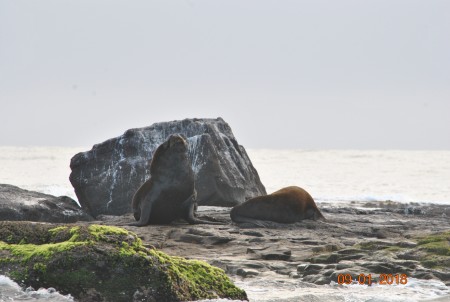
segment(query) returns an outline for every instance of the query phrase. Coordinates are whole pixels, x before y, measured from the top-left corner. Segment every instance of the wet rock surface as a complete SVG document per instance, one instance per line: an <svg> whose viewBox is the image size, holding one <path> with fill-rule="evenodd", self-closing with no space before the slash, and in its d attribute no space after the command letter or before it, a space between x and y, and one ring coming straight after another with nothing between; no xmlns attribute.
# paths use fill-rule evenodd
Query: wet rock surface
<svg viewBox="0 0 450 302"><path fill-rule="evenodd" d="M350 203L341 207L328 203L318 203L319 208L327 219L326 221L315 221L307 220L292 225L280 224L274 225L269 228L250 228L232 224L229 215L229 208L199 207L199 217L213 217L225 225L188 225L180 222L165 226L125 227L139 235L146 244L156 247L169 254L195 259L201 259L221 268L236 279L261 278L274 278L299 279L304 282L320 285L338 281L338 276L350 274L353 280L358 280L359 274L372 275L372 282L382 282L383 275L406 275L406 278L437 279L450 286L450 207L445 205L418 205L389 203ZM102 223L106 224L123 225L132 220L131 214L123 216L104 216ZM409 211L413 207L417 210Z"/></svg>
<svg viewBox="0 0 450 302"><path fill-rule="evenodd" d="M131 200L137 188L149 178L149 166L154 150L172 134L178 133L185 136L189 144L188 154L196 177L197 198L200 205L233 206L242 202L249 198L266 194L265 189L245 150L236 140L229 125L221 118L215 119L187 119L179 121L156 123L148 127L127 130L123 135L93 146L90 151L79 153L72 158L70 166L72 171L70 179L82 208L95 217L99 215L120 215L131 212Z"/></svg>
<svg viewBox="0 0 450 302"><path fill-rule="evenodd" d="M0 221L6 220L15 221L29 221L42 222L65 223L70 223L82 220L87 221L94 219L82 210L74 200L66 196L57 197L50 195L32 191L25 190L15 186L4 184L0 184Z"/></svg>

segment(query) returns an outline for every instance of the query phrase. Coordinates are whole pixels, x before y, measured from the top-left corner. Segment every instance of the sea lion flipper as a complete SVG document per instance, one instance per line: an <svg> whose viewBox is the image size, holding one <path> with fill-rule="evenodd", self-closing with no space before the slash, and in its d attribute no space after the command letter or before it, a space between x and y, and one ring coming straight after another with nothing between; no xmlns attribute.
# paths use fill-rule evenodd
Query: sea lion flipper
<svg viewBox="0 0 450 302"><path fill-rule="evenodd" d="M197 207L196 196L196 192L194 189L194 193L189 197L182 203L182 209L184 212L184 219L190 224L205 224L218 225L222 225L224 224L220 222L208 221L196 218L195 212Z"/></svg>
<svg viewBox="0 0 450 302"><path fill-rule="evenodd" d="M318 209L314 212L314 215L313 220L318 221L316 220L321 220L325 221L327 220Z"/></svg>
<svg viewBox="0 0 450 302"><path fill-rule="evenodd" d="M133 215L136 221L140 221L141 219L142 207L142 203L146 197L147 192L149 191L152 185L153 182L154 181L150 178L141 185L137 190L133 196L132 202L131 205L132 205Z"/></svg>
<svg viewBox="0 0 450 302"><path fill-rule="evenodd" d="M233 222L240 224L249 224L249 225L261 227L266 228L270 227L273 224L269 221L262 220L246 217L236 214L233 211L233 219L232 217Z"/></svg>
<svg viewBox="0 0 450 302"><path fill-rule="evenodd" d="M135 223L130 224L130 225L135 226L144 226L149 224L151 210L154 203L157 198L159 198L161 191L160 189L156 189L151 191L145 196L141 197L142 200L139 203L140 215L139 219L140 220Z"/></svg>
<svg viewBox="0 0 450 302"><path fill-rule="evenodd" d="M185 217L186 221L190 224L196 224L197 219L195 216L196 202L193 198L193 196L190 196L184 203L183 201L183 205L185 205L184 210L186 215Z"/></svg>

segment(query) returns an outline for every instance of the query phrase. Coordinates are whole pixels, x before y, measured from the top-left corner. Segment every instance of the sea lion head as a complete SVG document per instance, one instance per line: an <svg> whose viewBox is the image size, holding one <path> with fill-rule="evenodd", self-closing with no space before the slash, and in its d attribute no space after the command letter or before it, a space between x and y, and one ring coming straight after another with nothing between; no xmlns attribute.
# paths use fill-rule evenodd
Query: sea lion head
<svg viewBox="0 0 450 302"><path fill-rule="evenodd" d="M160 173L166 174L168 172L162 172L165 170L172 170L177 167L184 169L186 164L188 164L188 159L187 155L188 145L187 141L180 134L174 134L169 136L167 140L158 147L155 151L152 158L150 166L150 171L153 176L155 174L156 170L160 170Z"/></svg>
<svg viewBox="0 0 450 302"><path fill-rule="evenodd" d="M158 153L165 153L169 150L182 153L186 151L188 147L188 144L185 138L179 134L172 134L159 146L155 152L155 154L158 150Z"/></svg>
<svg viewBox="0 0 450 302"><path fill-rule="evenodd" d="M175 150L175 151L184 152L187 150L188 146L188 144L185 138L179 134L172 134L166 141L167 145L166 148L169 148Z"/></svg>

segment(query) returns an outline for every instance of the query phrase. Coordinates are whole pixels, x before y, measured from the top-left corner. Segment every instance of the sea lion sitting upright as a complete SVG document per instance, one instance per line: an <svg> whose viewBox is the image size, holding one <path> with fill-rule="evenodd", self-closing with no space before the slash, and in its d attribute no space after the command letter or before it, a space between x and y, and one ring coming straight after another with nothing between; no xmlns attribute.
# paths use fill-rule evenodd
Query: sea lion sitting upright
<svg viewBox="0 0 450 302"><path fill-rule="evenodd" d="M184 219L191 224L205 223L210 224L220 224L212 222L200 220L195 217L195 211L197 207L196 200L196 192L194 186L194 173L187 155L187 150L188 146L186 140L180 135L176 134L170 136L167 140L158 147L154 153L150 166L151 178L144 182L133 196L132 205L134 216L137 222L130 224L136 226L144 226L150 224L167 224L177 219Z"/></svg>
<svg viewBox="0 0 450 302"><path fill-rule="evenodd" d="M280 223L294 223L306 219L311 219L315 220L320 219L326 220L319 210L310 194L300 187L294 186L290 186L279 190L268 195L252 198L232 208L230 215L233 222L242 223L249 223L261 226L266 226L268 221Z"/></svg>

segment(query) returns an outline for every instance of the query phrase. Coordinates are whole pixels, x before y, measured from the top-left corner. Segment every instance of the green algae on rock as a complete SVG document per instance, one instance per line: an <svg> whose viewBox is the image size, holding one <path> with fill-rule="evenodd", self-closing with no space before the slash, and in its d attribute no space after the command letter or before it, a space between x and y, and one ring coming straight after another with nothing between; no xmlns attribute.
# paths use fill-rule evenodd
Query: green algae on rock
<svg viewBox="0 0 450 302"><path fill-rule="evenodd" d="M422 264L426 267L440 269L448 269L450 266L450 231L445 231L447 232L443 232L420 237L418 239L418 249L422 254L420 260Z"/></svg>
<svg viewBox="0 0 450 302"><path fill-rule="evenodd" d="M318 284L319 279L323 278L325 283L332 281L336 281L337 274L345 274L358 275L357 271L375 274L405 274L409 277L428 279L435 278L449 285L450 277L450 231L412 236L407 241L402 241L382 240L374 239L362 241L354 245L350 248L325 253L315 254L307 260L314 265L327 265L327 268L333 268L334 272L327 275L325 268L319 271L312 277L308 276L309 272L303 272L302 267L298 267L300 275L304 276L304 280ZM337 265L342 264L346 265L350 261L352 265L341 270ZM378 283L377 276L372 279ZM330 276L326 279L322 276Z"/></svg>
<svg viewBox="0 0 450 302"><path fill-rule="evenodd" d="M215 298L226 298L247 300L246 293L234 285L222 270L200 261L168 256L162 252L145 248L139 238L133 233L121 228L97 225L57 226L50 224L23 222L0 222L0 273L8 276L16 282L32 287L52 287L65 294L69 293L77 299L95 301L182 301Z"/></svg>

